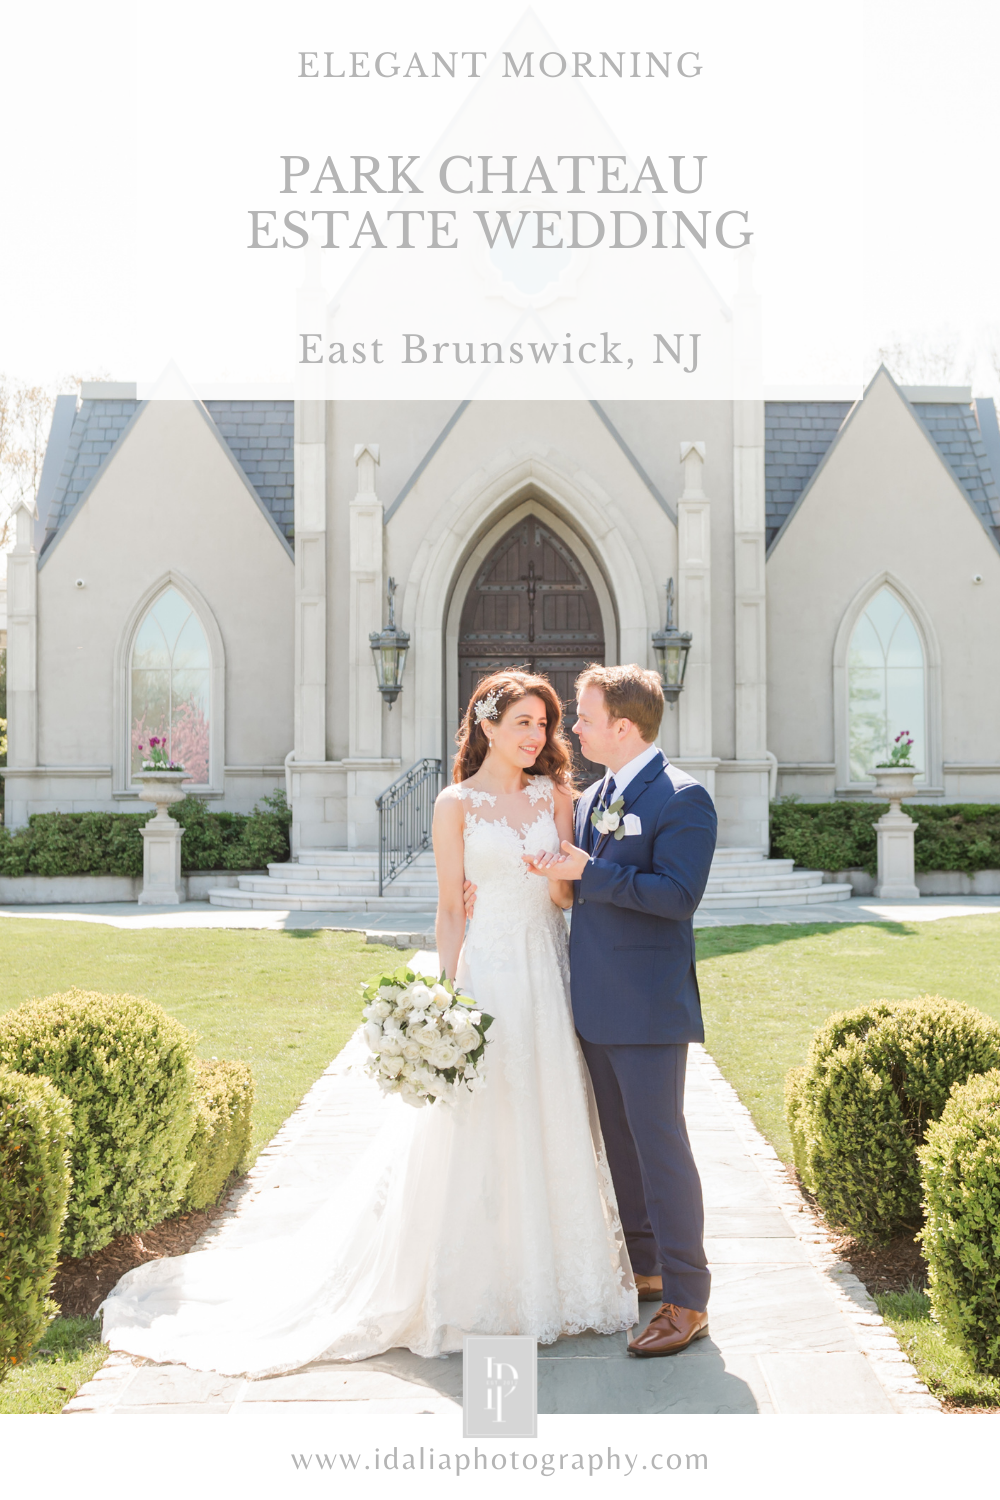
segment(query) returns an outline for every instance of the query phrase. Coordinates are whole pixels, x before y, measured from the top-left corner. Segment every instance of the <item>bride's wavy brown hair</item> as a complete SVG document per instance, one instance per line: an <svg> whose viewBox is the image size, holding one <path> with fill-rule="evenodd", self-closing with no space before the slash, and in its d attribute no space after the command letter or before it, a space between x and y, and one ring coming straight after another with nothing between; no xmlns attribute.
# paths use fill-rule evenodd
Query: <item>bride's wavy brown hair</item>
<svg viewBox="0 0 1000 1500"><path fill-rule="evenodd" d="M528 696L537 696L545 703L547 714L546 741L533 765L524 769L527 776L546 775L569 790L573 790L572 750L562 729L562 704L551 683L546 677L512 669L497 672L480 682L472 695L456 738L458 748L453 769L453 782L460 783L472 777L482 764L488 751L488 743L483 725L475 719L475 705L493 693L497 694L495 717L491 715L491 722L498 722L512 705Z"/></svg>

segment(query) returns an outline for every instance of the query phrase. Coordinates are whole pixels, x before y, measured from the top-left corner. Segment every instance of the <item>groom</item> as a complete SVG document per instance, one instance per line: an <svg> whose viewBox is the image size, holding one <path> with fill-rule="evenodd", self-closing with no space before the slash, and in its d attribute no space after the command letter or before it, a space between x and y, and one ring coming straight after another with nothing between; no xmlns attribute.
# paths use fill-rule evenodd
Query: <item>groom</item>
<svg viewBox="0 0 1000 1500"><path fill-rule="evenodd" d="M663 1303L645 1331L627 1346L640 1357L672 1355L707 1333L710 1278L703 1245L704 1216L701 1185L686 1130L683 1107L687 1046L704 1038L696 973L692 917L705 889L716 841L717 818L710 795L698 782L669 763L655 744L665 704L658 674L634 665L589 667L577 680L577 733L584 756L608 767L606 777L583 793L576 810L575 845L562 842L563 859L551 872L575 882L570 946L572 1003L577 1031L591 1073L622 1224L641 1299Z"/></svg>

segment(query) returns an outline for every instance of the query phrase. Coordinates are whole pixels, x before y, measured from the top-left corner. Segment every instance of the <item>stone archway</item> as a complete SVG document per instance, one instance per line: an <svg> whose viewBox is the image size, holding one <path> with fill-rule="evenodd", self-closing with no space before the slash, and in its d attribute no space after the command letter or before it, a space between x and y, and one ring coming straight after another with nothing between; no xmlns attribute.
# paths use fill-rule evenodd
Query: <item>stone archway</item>
<svg viewBox="0 0 1000 1500"><path fill-rule="evenodd" d="M505 667L519 667L548 676L570 716L573 712L575 678L588 663L605 661L604 629L598 596L582 565L562 536L531 512L519 519L489 551L470 583L462 609L458 638L460 714L482 678ZM589 780L604 772L578 756L578 770Z"/></svg>

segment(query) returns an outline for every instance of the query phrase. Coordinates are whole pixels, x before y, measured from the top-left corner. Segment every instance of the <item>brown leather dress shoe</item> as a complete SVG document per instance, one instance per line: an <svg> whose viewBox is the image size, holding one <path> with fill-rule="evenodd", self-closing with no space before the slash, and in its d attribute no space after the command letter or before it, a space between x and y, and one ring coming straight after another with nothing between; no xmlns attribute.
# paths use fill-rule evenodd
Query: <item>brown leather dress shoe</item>
<svg viewBox="0 0 1000 1500"><path fill-rule="evenodd" d="M672 1355L684 1350L694 1341L707 1335L709 1331L707 1312L697 1312L670 1304L663 1304L644 1332L628 1344L628 1351L638 1357L656 1357Z"/></svg>
<svg viewBox="0 0 1000 1500"><path fill-rule="evenodd" d="M662 1302L662 1282L660 1276L655 1278L638 1273L633 1273L639 1302Z"/></svg>

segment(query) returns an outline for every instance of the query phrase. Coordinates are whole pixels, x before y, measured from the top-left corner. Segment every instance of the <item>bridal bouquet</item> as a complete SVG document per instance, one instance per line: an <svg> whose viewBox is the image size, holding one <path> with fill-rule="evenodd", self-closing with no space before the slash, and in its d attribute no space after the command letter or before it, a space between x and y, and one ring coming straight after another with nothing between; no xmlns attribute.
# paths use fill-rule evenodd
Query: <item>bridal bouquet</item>
<svg viewBox="0 0 1000 1500"><path fill-rule="evenodd" d="M365 1068L385 1093L397 1094L407 1103L417 1108L440 1099L453 1103L462 1091L477 1092L483 1087L486 1034L493 1018L476 1009L472 998L457 994L449 981L420 976L404 965L392 975L385 975L362 986L366 1040L373 1054Z"/></svg>

